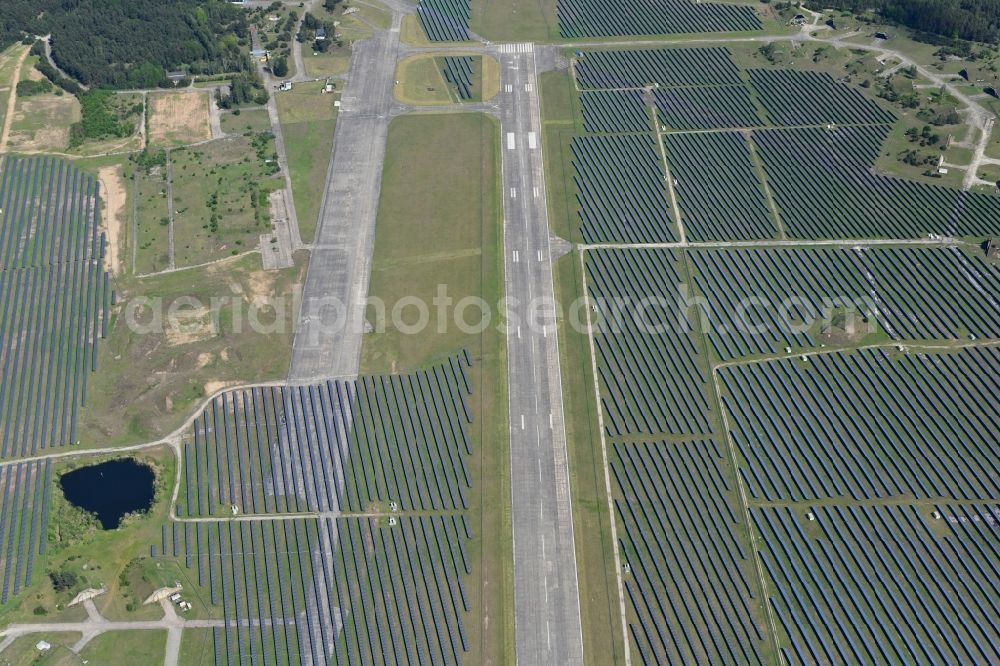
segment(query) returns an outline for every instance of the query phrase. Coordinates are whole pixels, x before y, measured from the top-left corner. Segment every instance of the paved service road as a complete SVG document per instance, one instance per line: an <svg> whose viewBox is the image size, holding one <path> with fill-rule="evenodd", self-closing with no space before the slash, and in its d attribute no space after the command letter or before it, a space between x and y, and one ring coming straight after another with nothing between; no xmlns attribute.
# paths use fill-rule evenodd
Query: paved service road
<svg viewBox="0 0 1000 666"><path fill-rule="evenodd" d="M334 137L334 149L304 290L298 328L294 342L289 379L296 382L356 374L364 325L364 303L367 293L372 247L388 125L393 105L394 72L399 44L400 14L395 14L392 30L376 32L372 38L355 43L348 82L343 94Z"/></svg>
<svg viewBox="0 0 1000 666"><path fill-rule="evenodd" d="M514 551L516 661L523 666L583 664L583 651L567 456L556 326L551 309L529 323L529 303L536 299L553 299L553 292L534 54L531 44L498 46L501 68L500 114L503 181L506 292L508 299L519 299L507 309L511 323L508 335L510 425Z"/></svg>

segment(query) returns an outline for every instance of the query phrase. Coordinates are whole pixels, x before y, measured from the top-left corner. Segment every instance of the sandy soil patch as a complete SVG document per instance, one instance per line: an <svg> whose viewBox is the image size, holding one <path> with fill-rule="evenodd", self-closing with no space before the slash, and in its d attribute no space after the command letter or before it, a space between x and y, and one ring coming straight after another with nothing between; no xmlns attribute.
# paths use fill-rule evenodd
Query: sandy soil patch
<svg viewBox="0 0 1000 666"><path fill-rule="evenodd" d="M126 197L125 185L120 165L99 168L98 175L103 195L102 217L107 238L106 268L114 275L121 275L121 230L124 223L124 217Z"/></svg>
<svg viewBox="0 0 1000 666"><path fill-rule="evenodd" d="M8 141L10 149L26 152L51 151L65 150L69 144L70 125L80 119L79 104L74 96L70 95L57 96L53 95L42 95L34 97L21 99L13 116Z"/></svg>
<svg viewBox="0 0 1000 666"><path fill-rule="evenodd" d="M249 287L250 291L249 300L254 306L259 307L267 303L274 296L274 288L276 277L273 273L262 271L252 272L248 277Z"/></svg>
<svg viewBox="0 0 1000 666"><path fill-rule="evenodd" d="M0 127L0 152L5 152L7 149L8 139L16 102L16 97L15 82L18 80L21 68L30 50L25 48L19 56L14 69L10 84L10 93L7 100L7 107L2 127Z"/></svg>
<svg viewBox="0 0 1000 666"><path fill-rule="evenodd" d="M209 94L200 92L185 92L181 93L157 93L149 97L150 109L149 127L150 131L149 139L150 143L185 144L208 140L211 136L209 117Z"/></svg>
<svg viewBox="0 0 1000 666"><path fill-rule="evenodd" d="M228 387L239 385L242 382L236 381L209 381L204 386L204 392L206 396L212 396L217 392Z"/></svg>
<svg viewBox="0 0 1000 666"><path fill-rule="evenodd" d="M167 343L170 347L200 342L212 338L214 334L214 329L210 311L208 307L194 308L183 307L179 309L172 318L166 312L164 316L164 326Z"/></svg>
<svg viewBox="0 0 1000 666"><path fill-rule="evenodd" d="M62 151L68 147L69 137L69 128L61 128L51 127L39 130L11 132L8 142L9 149L13 152L22 152L29 153L42 152L47 150Z"/></svg>

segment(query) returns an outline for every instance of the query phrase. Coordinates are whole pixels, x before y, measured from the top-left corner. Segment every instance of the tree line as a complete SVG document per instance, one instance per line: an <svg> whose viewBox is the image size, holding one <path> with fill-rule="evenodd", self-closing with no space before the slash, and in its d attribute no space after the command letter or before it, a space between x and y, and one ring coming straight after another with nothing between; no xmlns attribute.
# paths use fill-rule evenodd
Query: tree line
<svg viewBox="0 0 1000 666"><path fill-rule="evenodd" d="M168 70L184 70L191 74L212 74L242 70L247 64L240 51L248 38L248 25L244 10L223 0L3 0L0 15L0 46L4 47L29 35L51 34L52 58L61 70L87 86L99 88L150 88L164 83Z"/></svg>
<svg viewBox="0 0 1000 666"><path fill-rule="evenodd" d="M905 26L919 32L946 38L991 43L1000 42L1000 0L823 0L819 2L812 0L806 3L812 9L819 11L830 8L850 12L861 16L872 11L885 21Z"/></svg>

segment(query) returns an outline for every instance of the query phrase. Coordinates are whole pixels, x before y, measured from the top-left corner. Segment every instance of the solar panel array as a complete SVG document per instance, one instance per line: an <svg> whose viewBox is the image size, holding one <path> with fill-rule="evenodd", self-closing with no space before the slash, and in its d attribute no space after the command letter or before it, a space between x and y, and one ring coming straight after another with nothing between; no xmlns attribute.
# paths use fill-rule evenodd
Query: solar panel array
<svg viewBox="0 0 1000 666"><path fill-rule="evenodd" d="M970 244L913 245L868 243L854 247L657 247L681 236L692 242L853 239L926 239L928 235L994 237L1000 234L1000 198L881 175L873 170L897 116L859 90L822 73L741 69L723 47L578 52L573 64L584 134L570 141L584 259L598 398L607 450L628 643L633 661L644 663L999 663L996 587L1000 462L995 405L1000 404L1000 266ZM661 173L667 196L652 196Z"/></svg>
<svg viewBox="0 0 1000 666"><path fill-rule="evenodd" d="M51 460L13 463L0 468L0 568L4 572L0 603L5 604L14 596L31 585L34 579L35 557L44 555L46 546L47 514L51 476Z"/></svg>
<svg viewBox="0 0 1000 666"><path fill-rule="evenodd" d="M472 479L468 466L471 454L471 358L464 352L428 368L403 375L372 376L309 385L257 387L228 391L215 398L196 420L184 443L177 516L183 520L163 529L160 542L150 547L152 556L171 558L188 570L211 605L210 614L222 616L213 630L215 664L372 663L388 660L398 664L462 663L473 649L466 625L475 610L468 579L476 571L470 547L473 536L468 512Z"/></svg>
<svg viewBox="0 0 1000 666"><path fill-rule="evenodd" d="M0 166L0 458L23 456L76 442L76 431L80 409L86 402L88 375L96 369L98 342L107 332L111 293L108 275L103 268L105 237L99 230L98 186L95 180L68 162L48 157L20 158L7 155Z"/></svg>
<svg viewBox="0 0 1000 666"><path fill-rule="evenodd" d="M467 430L472 419L466 402L470 393L468 356L462 355L430 368L407 375L364 377L354 381L330 381L314 385L250 388L227 392L215 398L195 421L189 441L184 444L184 471L177 515L199 517L229 514L234 505L242 515L315 511L361 511L375 503L394 503L402 510L466 509L471 480L465 459L472 451Z"/></svg>
<svg viewBox="0 0 1000 666"><path fill-rule="evenodd" d="M469 551L470 526L463 515L399 516L392 525L384 518L293 518L185 523L183 529L176 529L161 551L178 553L174 556L205 591L206 599L222 613L218 625L212 629L215 664L352 664L390 661L401 664L460 663L471 648L464 618L473 610L465 579L474 570Z"/></svg>
<svg viewBox="0 0 1000 666"><path fill-rule="evenodd" d="M441 58L443 76L447 82L454 87L460 101L467 101L473 99L475 57L470 56L450 56Z"/></svg>
<svg viewBox="0 0 1000 666"><path fill-rule="evenodd" d="M470 0L419 0L417 6L417 16L428 38L433 42L464 41L470 40L469 23L471 15L471 5Z"/></svg>
<svg viewBox="0 0 1000 666"><path fill-rule="evenodd" d="M662 0L652 3L641 0L626 0L612 4L602 3L596 0L558 0L557 7L560 36L567 38L668 34L673 33L728 32L761 30L761 21L752 7L708 2L696 2L689 0Z"/></svg>

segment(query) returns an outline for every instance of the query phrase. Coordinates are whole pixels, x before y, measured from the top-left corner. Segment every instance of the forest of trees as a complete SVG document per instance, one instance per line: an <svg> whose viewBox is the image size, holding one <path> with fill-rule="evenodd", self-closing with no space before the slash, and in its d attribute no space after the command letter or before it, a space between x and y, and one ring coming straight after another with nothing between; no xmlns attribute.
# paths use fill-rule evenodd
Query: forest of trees
<svg viewBox="0 0 1000 666"><path fill-rule="evenodd" d="M22 38L24 34L52 34L52 58L61 69L85 85L107 88L152 87L162 82L167 71L185 69L195 74L211 74L239 70L246 65L240 53L240 41L247 39L248 29L245 11L222 0L2 0L3 9L0 13L0 47Z"/></svg>
<svg viewBox="0 0 1000 666"><path fill-rule="evenodd" d="M806 4L812 9L821 11L825 8L832 8L858 14L873 11L886 21L902 25L919 32L951 39L958 39L994 43L1000 41L1000 0L809 0Z"/></svg>

